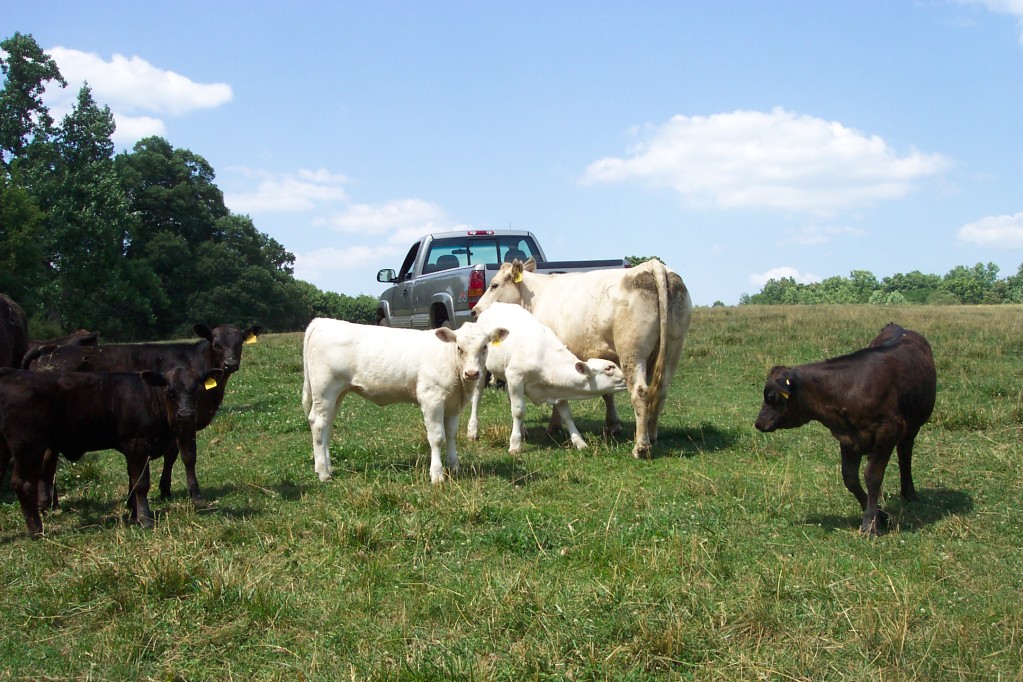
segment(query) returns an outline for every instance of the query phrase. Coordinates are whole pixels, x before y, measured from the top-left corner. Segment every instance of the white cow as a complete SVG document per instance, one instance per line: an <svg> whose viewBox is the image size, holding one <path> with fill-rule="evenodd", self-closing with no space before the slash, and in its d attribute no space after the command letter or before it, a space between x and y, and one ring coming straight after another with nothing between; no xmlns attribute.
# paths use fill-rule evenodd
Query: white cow
<svg viewBox="0 0 1023 682"><path fill-rule="evenodd" d="M523 423L527 398L535 404L553 403L570 433L573 444L579 449L585 448L586 444L573 421L567 401L593 398L627 389L625 375L615 363L607 360L593 359L583 362L566 347L553 331L520 306L506 303L492 303L477 319L477 323L487 332L499 329L509 329L506 339L492 344L487 356L486 367L495 377L505 380L511 405L512 423L509 453L519 454L523 438ZM485 386L479 381L473 394L467 434L472 441L478 438L477 411Z"/></svg>
<svg viewBox="0 0 1023 682"><path fill-rule="evenodd" d="M651 444L657 439L659 417L672 377L681 357L690 322L692 307L690 295L680 276L656 260L647 261L634 268L548 275L535 273L535 261L531 258L524 263L518 260L503 264L472 312L478 316L496 301L519 304L552 329L571 351L581 358L601 358L617 362L624 372L635 414L636 429L633 453L635 457L649 457ZM612 398L604 399L607 406L607 426L613 430L618 426Z"/></svg>
<svg viewBox="0 0 1023 682"><path fill-rule="evenodd" d="M504 338L508 331L500 329L488 334L474 323L467 323L459 329L413 330L359 325L332 319L316 318L307 326L303 346L304 380L302 402L312 430L315 470L322 482L332 477L329 449L334 419L341 401L351 391L379 405L410 402L420 405L431 450L430 476L433 483L443 482L442 448L446 445L446 462L450 473L457 473L458 461L455 446L459 417L483 371L489 343Z"/></svg>

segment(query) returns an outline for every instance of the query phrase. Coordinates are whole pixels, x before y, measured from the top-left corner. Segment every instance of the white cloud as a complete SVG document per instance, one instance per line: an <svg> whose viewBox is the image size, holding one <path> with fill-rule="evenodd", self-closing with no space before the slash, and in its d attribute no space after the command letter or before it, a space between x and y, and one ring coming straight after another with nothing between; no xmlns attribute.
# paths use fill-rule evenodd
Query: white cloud
<svg viewBox="0 0 1023 682"><path fill-rule="evenodd" d="M877 135L867 135L838 123L774 108L771 112L744 111L693 117L677 115L664 124L647 128L646 137L633 146L625 158L607 157L589 164L581 181L586 184L638 181L675 190L689 206L702 208L771 209L828 214L842 208L869 205L880 200L901 198L913 189L916 183L949 167L951 161L938 154L926 154L913 150L901 157Z"/></svg>
<svg viewBox="0 0 1023 682"><path fill-rule="evenodd" d="M46 104L57 121L71 111L83 83L87 82L96 102L100 107L109 106L117 127L114 137L115 144L127 147L139 139L151 135L164 135L166 127L163 117L184 115L198 109L222 106L233 98L231 86L224 83L198 83L180 74L156 67L138 56L128 57L115 53L109 61L95 54L58 46L48 50L68 84L68 88L50 87L46 93Z"/></svg>
<svg viewBox="0 0 1023 682"><path fill-rule="evenodd" d="M391 245L363 246L359 245L345 248L329 247L303 253L296 254L295 276L299 279L317 284L326 282L338 272L363 269L367 264L389 259L393 260L404 254L403 250Z"/></svg>
<svg viewBox="0 0 1023 682"><path fill-rule="evenodd" d="M55 61L75 97L82 83L87 80L97 102L109 105L114 110L129 113L143 111L160 114L181 115L202 108L217 107L230 101L234 97L230 85L223 83L202 84L171 71L156 67L138 56L128 57L115 53L108 62L96 54L56 46L48 51Z"/></svg>
<svg viewBox="0 0 1023 682"><path fill-rule="evenodd" d="M225 203L234 213L253 214L276 212L296 212L312 210L324 204L348 200L348 195L343 186L349 182L346 176L332 173L324 169L302 170L288 174L279 174L244 168L234 167L229 170L248 180L259 181L255 188L238 191L225 191Z"/></svg>
<svg viewBox="0 0 1023 682"><path fill-rule="evenodd" d="M390 242L409 244L424 233L457 229L461 227L449 218L443 208L433 203L420 199L406 199L394 200L381 204L355 204L350 206L343 212L319 222L343 233L369 235L381 235L390 234Z"/></svg>
<svg viewBox="0 0 1023 682"><path fill-rule="evenodd" d="M750 283L758 287L762 287L770 280L779 280L783 278L790 277L794 279L797 283L807 284L821 281L822 278L818 275L810 273L801 273L794 268L787 266L782 266L770 270L761 274L750 274Z"/></svg>
<svg viewBox="0 0 1023 682"><path fill-rule="evenodd" d="M840 236L850 236L854 237L866 234L864 230L856 228L837 226L826 226L808 225L797 229L787 231L785 237L778 243L783 244L792 244L808 246L817 245L828 243Z"/></svg>
<svg viewBox="0 0 1023 682"><path fill-rule="evenodd" d="M1015 17L1022 31L1023 31L1023 0L960 0L969 4L978 4L984 6L990 11L997 13L1008 14ZM1020 39L1020 43L1023 44L1023 32L1021 32Z"/></svg>
<svg viewBox="0 0 1023 682"><path fill-rule="evenodd" d="M976 243L985 246L996 248L1023 248L1023 212L1010 215L989 216L961 227L958 233L958 238L963 241Z"/></svg>

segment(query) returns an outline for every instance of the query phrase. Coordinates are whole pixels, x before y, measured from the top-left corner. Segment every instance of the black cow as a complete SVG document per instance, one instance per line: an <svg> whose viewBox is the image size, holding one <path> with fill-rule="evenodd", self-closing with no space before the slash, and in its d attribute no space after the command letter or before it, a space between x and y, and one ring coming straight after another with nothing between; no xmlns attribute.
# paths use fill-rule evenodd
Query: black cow
<svg viewBox="0 0 1023 682"><path fill-rule="evenodd" d="M21 307L13 300L4 294L0 294L0 367L19 367L28 347L28 335L26 317Z"/></svg>
<svg viewBox="0 0 1023 682"><path fill-rule="evenodd" d="M43 354L53 352L56 348L67 345L94 346L98 344L99 332L95 331L79 330L70 334L56 338L44 340L35 340L29 339L23 360L16 366L28 369L32 361L37 357Z"/></svg>
<svg viewBox="0 0 1023 682"><path fill-rule="evenodd" d="M194 461L197 408L207 379L221 380L223 371L214 369L198 373L187 367L177 367L163 372L146 371L138 373L70 373L52 374L13 369L0 369L0 467L14 460L11 484L18 496L30 536L37 537L42 534L38 495L44 452L59 452L74 462L87 452L115 448L124 454L127 462L131 516L144 526L153 526L153 516L148 504L149 460L174 453L180 447L188 448Z"/></svg>
<svg viewBox="0 0 1023 682"><path fill-rule="evenodd" d="M88 371L93 372L134 372L146 370L161 372L177 366L191 367L198 374L210 369L221 369L224 377L200 395L197 417L197 430L201 430L210 424L223 400L228 377L239 369L244 343L254 341L263 330L257 325L242 330L227 324L210 329L206 325L197 324L192 328L201 339L194 342L131 344L103 344L91 347L83 346L65 346L33 357L27 366L35 371L54 372ZM44 508L57 508L58 504L54 480L57 458L53 453L45 457L43 477L44 486L40 493L40 501ZM181 453L186 471L187 489L193 504L198 508L205 506L195 474L194 448L189 452L182 448ZM159 486L162 499L170 496L172 471L178 452L171 452L165 458Z"/></svg>
<svg viewBox="0 0 1023 682"><path fill-rule="evenodd" d="M936 371L930 346L923 336L892 323L886 326L868 347L848 355L790 368L778 365L770 370L764 389L764 402L755 423L757 430L768 432L781 428L795 428L815 420L827 427L840 443L843 483L857 499L863 511L861 532L877 535L880 525L887 523L888 516L879 506L880 491L886 467L893 450L897 448L903 499L914 499L916 494L912 479L911 464L914 441L921 427L931 416L936 396ZM867 493L860 484L859 466L864 455L869 459L864 472Z"/></svg>

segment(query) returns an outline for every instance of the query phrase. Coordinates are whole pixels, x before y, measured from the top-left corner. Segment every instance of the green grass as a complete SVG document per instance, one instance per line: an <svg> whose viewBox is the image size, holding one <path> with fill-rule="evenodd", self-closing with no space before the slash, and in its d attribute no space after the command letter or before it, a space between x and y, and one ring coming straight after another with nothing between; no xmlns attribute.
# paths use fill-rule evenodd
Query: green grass
<svg viewBox="0 0 1023 682"><path fill-rule="evenodd" d="M1019 442L1023 423L1023 307L757 307L697 309L651 462L631 458L631 440L604 440L600 401L574 404L574 412L591 448L580 452L543 436L548 411L533 407L527 413L528 440L521 458L506 454L511 419L504 394L490 389L484 399L479 443L459 439L462 474L438 487L428 483L429 448L415 406L377 407L354 396L343 404L332 449L335 479L321 485L313 472L310 433L300 407L300 335L271 335L246 348L242 371L231 378L222 412L200 438L198 474L211 511L191 510L180 463L169 503L150 493L158 525L152 532L124 524L125 464L118 452L95 453L59 469L63 509L44 518L46 538L28 541L17 501L5 487L0 500L0 678L85 680L644 679L757 680L770 679L1003 680L1023 677L1023 455ZM936 414L918 437L914 470L920 501L902 503L894 457L885 479L892 531L874 540L858 534L860 510L840 481L838 444L819 424L767 435L752 429L769 367L807 362L861 348L891 319L925 334L934 348L939 375ZM619 409L631 437L631 410L619 395Z"/></svg>

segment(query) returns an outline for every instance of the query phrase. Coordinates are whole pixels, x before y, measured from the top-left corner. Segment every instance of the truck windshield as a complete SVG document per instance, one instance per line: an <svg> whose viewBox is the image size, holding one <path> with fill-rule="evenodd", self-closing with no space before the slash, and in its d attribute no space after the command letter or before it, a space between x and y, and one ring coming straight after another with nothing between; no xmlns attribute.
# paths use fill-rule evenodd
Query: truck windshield
<svg viewBox="0 0 1023 682"><path fill-rule="evenodd" d="M532 239L526 236L474 237L465 236L435 240L431 245L424 268L425 273L479 264L498 264L516 259L524 261L530 257L540 260L539 254Z"/></svg>

